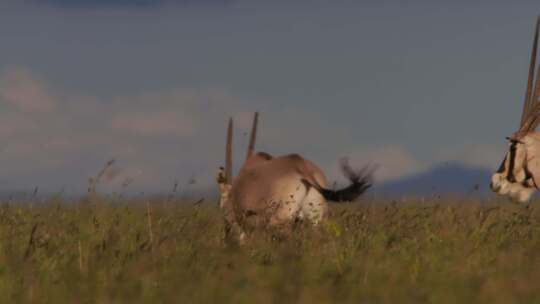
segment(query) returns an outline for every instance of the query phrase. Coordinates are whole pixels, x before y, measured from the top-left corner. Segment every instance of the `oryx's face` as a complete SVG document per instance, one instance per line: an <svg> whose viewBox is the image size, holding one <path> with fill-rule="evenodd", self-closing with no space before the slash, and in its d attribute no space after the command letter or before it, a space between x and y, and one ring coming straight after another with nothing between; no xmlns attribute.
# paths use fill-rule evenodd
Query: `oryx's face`
<svg viewBox="0 0 540 304"><path fill-rule="evenodd" d="M230 195L230 191L232 187L227 181L227 180L224 167L220 167L217 176L217 180L219 188L220 197L219 198L219 207L223 209L226 205L229 199Z"/></svg>
<svg viewBox="0 0 540 304"><path fill-rule="evenodd" d="M512 139L509 140L509 148L497 172L492 175L490 187L496 193L502 195L508 195L514 200L521 202L527 202L535 191L534 183L528 167L527 156L527 144L531 139L526 136L518 140Z"/></svg>

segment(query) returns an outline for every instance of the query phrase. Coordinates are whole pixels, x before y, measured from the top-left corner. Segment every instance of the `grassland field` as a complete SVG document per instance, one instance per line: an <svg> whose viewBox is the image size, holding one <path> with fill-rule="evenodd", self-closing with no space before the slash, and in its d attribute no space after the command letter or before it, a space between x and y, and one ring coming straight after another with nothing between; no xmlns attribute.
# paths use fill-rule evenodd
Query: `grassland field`
<svg viewBox="0 0 540 304"><path fill-rule="evenodd" d="M430 201L382 202L374 201L332 205L330 218L315 229L301 223L285 230L269 229L255 232L244 246L226 246L223 241L223 220L215 204L197 204L167 200L139 201L121 201L104 198L91 202L64 202L59 199L36 203L0 203L0 303L337 303L540 303L540 207L537 202L521 205L504 200L492 201L449 199L434 199Z"/></svg>

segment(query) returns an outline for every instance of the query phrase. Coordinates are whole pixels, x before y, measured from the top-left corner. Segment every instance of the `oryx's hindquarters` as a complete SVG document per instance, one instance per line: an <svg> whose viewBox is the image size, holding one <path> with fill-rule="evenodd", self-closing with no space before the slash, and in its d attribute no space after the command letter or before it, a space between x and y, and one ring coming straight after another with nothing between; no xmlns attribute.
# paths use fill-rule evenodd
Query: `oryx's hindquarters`
<svg viewBox="0 0 540 304"><path fill-rule="evenodd" d="M223 211L227 227L232 228L226 231L236 230L235 239L258 227L287 225L302 219L316 225L328 215L328 201L342 202L355 200L371 186L371 177L373 169L367 167L360 170L353 170L346 159L342 160L341 165L342 172L351 184L341 190L332 190L327 188L327 182L324 172L314 163L297 154L291 154L280 156L273 156L264 152L254 152L258 119L259 114L255 113L246 159L235 178L232 174L232 129L233 123L231 118L227 133L226 156L226 167L220 170L217 178L220 190L220 206Z"/></svg>

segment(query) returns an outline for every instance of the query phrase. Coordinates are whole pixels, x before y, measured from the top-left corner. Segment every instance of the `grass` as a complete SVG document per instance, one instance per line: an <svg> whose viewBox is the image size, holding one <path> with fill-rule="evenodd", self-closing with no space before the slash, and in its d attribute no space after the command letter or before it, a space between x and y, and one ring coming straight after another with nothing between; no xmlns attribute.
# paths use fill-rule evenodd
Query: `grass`
<svg viewBox="0 0 540 304"><path fill-rule="evenodd" d="M42 204L4 204L0 206L0 302L57 303L364 303L540 303L540 208L537 204L519 205L507 202L489 203L470 201L453 203L435 200L427 203L363 203L332 206L330 219L315 230L299 224L292 233L269 230L257 232L243 248L223 246L222 237L222 221L219 210L215 206L183 204L163 201L143 202L114 202L100 201L90 205L75 203L50 202Z"/></svg>

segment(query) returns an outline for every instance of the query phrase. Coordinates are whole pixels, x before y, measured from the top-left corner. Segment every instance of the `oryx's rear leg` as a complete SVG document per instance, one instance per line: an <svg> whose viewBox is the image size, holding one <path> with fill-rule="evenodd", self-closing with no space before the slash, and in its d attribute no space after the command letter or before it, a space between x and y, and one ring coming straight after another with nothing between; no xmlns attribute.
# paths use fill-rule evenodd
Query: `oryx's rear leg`
<svg viewBox="0 0 540 304"><path fill-rule="evenodd" d="M302 203L305 199L307 194L307 189L298 177L298 182L285 182L275 188L282 191L280 191L273 196L271 200L267 203L268 209L267 213L269 215L269 224L274 226L292 222L296 219L300 217Z"/></svg>
<svg viewBox="0 0 540 304"><path fill-rule="evenodd" d="M328 205L325 199L320 192L313 188L310 188L301 203L299 217L302 219L310 221L312 224L316 225L326 218L328 213Z"/></svg>

